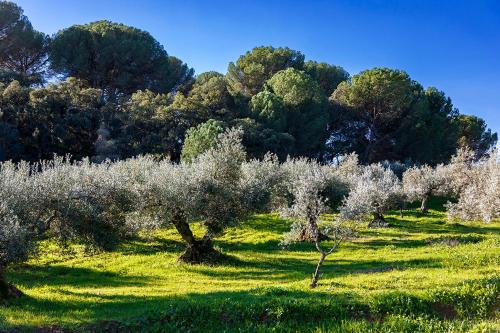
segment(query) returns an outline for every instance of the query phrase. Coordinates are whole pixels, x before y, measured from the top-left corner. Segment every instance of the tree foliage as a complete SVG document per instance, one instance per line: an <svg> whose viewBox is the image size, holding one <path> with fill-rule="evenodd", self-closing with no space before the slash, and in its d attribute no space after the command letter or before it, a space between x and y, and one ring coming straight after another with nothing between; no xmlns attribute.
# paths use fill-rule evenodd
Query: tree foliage
<svg viewBox="0 0 500 333"><path fill-rule="evenodd" d="M444 185L445 179L442 164L435 168L426 165L418 167L414 166L405 171L403 175L403 189L407 199L411 202L418 200L421 200L421 211L425 213L428 209L427 203L430 196L443 194L442 190Z"/></svg>
<svg viewBox="0 0 500 333"><path fill-rule="evenodd" d="M50 40L48 36L41 32L34 30L28 18L23 14L23 10L14 3L3 1L0 4L0 82L8 82L15 79L25 85L39 84L43 83L46 70L47 58L47 54Z"/></svg>
<svg viewBox="0 0 500 333"><path fill-rule="evenodd" d="M460 114L448 96L434 87L424 88L404 71L386 68L372 68L351 77L341 66L309 60L299 51L284 47L260 46L247 52L229 64L227 73L207 72L194 77L193 72L182 60L168 54L162 45L147 32L127 25L105 21L74 25L60 31L51 38L34 30L21 8L13 3L4 1L0 5L0 89L3 95L0 107L0 160L36 160L50 157L54 153L62 155L69 153L76 159L88 157L95 161L121 159L149 153L179 162L187 131L211 120L218 121L223 128L242 127L242 143L251 158L262 158L271 151L283 162L288 156L317 158L323 162L332 162L351 152L357 153L361 162L367 164L385 161L391 164L426 164L433 166L447 162L458 148L467 146L475 151L475 160L487 156L497 141L497 134L492 132L481 118ZM91 106L83 99L74 99L66 86L72 79L72 90L92 91L98 101Z"/></svg>
<svg viewBox="0 0 500 333"><path fill-rule="evenodd" d="M128 26L107 21L98 21L83 25L75 25L60 31L56 34L51 45L50 59L53 70L67 76L74 76L88 81L91 86L102 90L108 98L113 99L122 94L131 94L136 91L147 89L157 92L168 92L189 80L194 72L176 58L170 58L162 46L147 32Z"/></svg>
<svg viewBox="0 0 500 333"><path fill-rule="evenodd" d="M326 96L330 96L341 82L349 80L350 76L348 72L339 66L331 65L324 62L319 63L315 61L307 61L304 65L304 71L314 79L319 85L323 91Z"/></svg>
<svg viewBox="0 0 500 333"><path fill-rule="evenodd" d="M491 148L495 146L498 138L497 133L492 133L490 129L488 129L484 120L476 116L468 115L460 115L454 119L454 121L458 129L458 146L461 148L471 148L475 155L475 158L478 159L485 156Z"/></svg>
<svg viewBox="0 0 500 333"><path fill-rule="evenodd" d="M11 159L17 160L22 159L34 161L49 158L54 154L71 154L78 159L94 155L94 143L97 138L96 131L99 123L100 91L92 88L88 88L85 83L73 78L43 88L31 89L22 87L17 81L13 81L7 86L0 86L0 128L7 132L6 137L0 141L0 155L4 160Z"/></svg>
<svg viewBox="0 0 500 333"><path fill-rule="evenodd" d="M403 200L403 194L401 184L399 180L393 172L389 169L384 168L381 164L373 164L365 167L359 177L353 185L348 195L340 208L340 213L342 218L350 220L364 220L369 215L373 215L373 219L369 226L375 227L388 225L383 216L386 211L392 208L397 208Z"/></svg>
<svg viewBox="0 0 500 333"><path fill-rule="evenodd" d="M235 95L239 94L243 96L250 97L254 95L260 91L266 81L279 71L289 68L303 69L304 63L304 56L301 52L286 48L276 48L269 46L254 47L255 48L238 58L236 64L231 62L228 67L227 76L231 93Z"/></svg>
<svg viewBox="0 0 500 333"><path fill-rule="evenodd" d="M185 162L190 162L195 158L216 145L219 135L224 132L223 124L219 121L211 119L206 122L195 127L190 128L186 133L186 136L182 150L181 156L181 160Z"/></svg>
<svg viewBox="0 0 500 333"><path fill-rule="evenodd" d="M475 153L469 149L459 149L456 155L453 156L449 164L443 167L443 172L446 178L446 183L443 184L442 191L456 198L457 202L447 204L448 214L450 219L458 218L465 221L479 220L490 222L495 219L500 217L500 161L497 151L493 151L490 155L475 162Z"/></svg>

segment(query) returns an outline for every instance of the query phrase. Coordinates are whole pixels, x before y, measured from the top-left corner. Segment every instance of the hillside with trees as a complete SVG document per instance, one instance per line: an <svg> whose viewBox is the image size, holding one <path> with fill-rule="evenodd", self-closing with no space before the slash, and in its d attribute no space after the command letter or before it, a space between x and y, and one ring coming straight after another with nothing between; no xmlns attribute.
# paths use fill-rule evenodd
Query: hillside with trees
<svg viewBox="0 0 500 333"><path fill-rule="evenodd" d="M340 66L307 59L302 52L285 47L258 46L228 64L226 73L211 71L196 75L190 66L171 54L148 32L119 23L101 21L70 26L50 36L35 30L21 8L12 2L0 1L0 332L66 333L71 332L500 332L500 156L496 147L497 137L478 116L461 114L446 94L435 87L424 87L400 69L374 68L351 75Z"/></svg>
<svg viewBox="0 0 500 333"><path fill-rule="evenodd" d="M228 64L227 73L208 72L195 75L194 70L181 60L167 53L163 46L147 32L124 24L102 21L68 27L51 36L35 30L19 6L9 2L2 2L0 24L1 37L0 58L0 160L33 161L50 158L54 154L71 154L74 159L90 158L96 161L122 159L148 153L179 161L187 131L214 121L222 128L241 127L243 131L243 144L250 157L261 158L270 151L280 158L305 156L329 163L345 153L356 152L363 163L373 163L385 160L434 165L448 161L458 148L471 147L479 159L496 144L497 134L490 131L482 118L461 114L446 94L435 87L424 87L402 70L383 68L373 68L351 75L340 66L308 60L302 52L284 47L258 46ZM207 146L208 142L192 143L194 137L198 140L209 140L205 136L192 136L190 145Z"/></svg>

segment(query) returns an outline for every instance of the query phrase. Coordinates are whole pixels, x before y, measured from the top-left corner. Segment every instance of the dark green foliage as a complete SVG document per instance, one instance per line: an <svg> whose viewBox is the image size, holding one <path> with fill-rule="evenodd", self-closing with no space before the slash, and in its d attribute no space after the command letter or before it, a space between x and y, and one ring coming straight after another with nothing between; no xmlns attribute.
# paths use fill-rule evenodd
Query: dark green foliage
<svg viewBox="0 0 500 333"><path fill-rule="evenodd" d="M329 120L329 111L326 97L316 81L302 71L291 68L279 72L272 77L267 83L274 94L283 101L283 103L286 108L286 128L285 132L293 136L295 140L295 149L293 153L296 156L321 157L326 139L328 135L327 131L327 127Z"/></svg>
<svg viewBox="0 0 500 333"><path fill-rule="evenodd" d="M287 132L279 132L271 128L269 128L257 121L251 118L242 118L231 121L230 125L236 127L241 127L243 130L242 142L249 158L262 158L266 153L270 151L276 154L281 160L285 160L288 155L294 154L295 138Z"/></svg>
<svg viewBox="0 0 500 333"><path fill-rule="evenodd" d="M312 77L316 81L317 81L326 96L330 96L340 83L344 81L347 81L350 77L349 73L339 66L331 65L323 62L319 63L315 61L307 61L304 66L304 71Z"/></svg>
<svg viewBox="0 0 500 333"><path fill-rule="evenodd" d="M18 6L11 2L2 1L0 4L0 82L9 82L16 79L24 85L40 84L44 81L47 59L47 53L49 45L49 37L43 33L34 30L28 18L23 14L23 10Z"/></svg>
<svg viewBox="0 0 500 333"><path fill-rule="evenodd" d="M461 147L470 147L475 152L476 158L482 157L492 147L494 147L498 139L497 133L492 133L490 129L487 129L487 126L484 120L476 116L468 115L460 115L454 118L454 123L457 127L458 145Z"/></svg>
<svg viewBox="0 0 500 333"><path fill-rule="evenodd" d="M185 162L191 162L195 158L216 145L218 136L224 132L223 122L212 119L195 127L190 128L187 132L181 154L181 160Z"/></svg>
<svg viewBox="0 0 500 333"><path fill-rule="evenodd" d="M277 131L285 131L287 127L287 110L282 98L281 98L272 92L265 90L253 96L250 102L250 109L254 117L266 126Z"/></svg>
<svg viewBox="0 0 500 333"><path fill-rule="evenodd" d="M100 89L100 101L105 106L93 107L41 96L48 93L44 89L31 93L39 102L33 104L31 97L17 103L1 101L0 112L0 160L38 159L56 152L60 154L72 153L77 158L92 156L94 161L123 158L144 154L168 156L173 160L179 160L187 129L214 119L226 127L243 126L243 142L250 157L261 157L270 150L284 160L287 155L317 158L324 162L334 161L341 155L355 151L359 154L361 162L395 161L434 165L447 161L458 147L470 146L479 158L487 154L497 141L497 134L488 129L483 119L473 116L461 115L444 93L432 87L425 89L404 71L385 68L372 68L352 77L340 66L305 59L302 52L285 47L262 46L253 48L228 65L227 73L207 72L194 77L194 71L178 58L168 55L163 46L147 32L133 27L104 20L81 25L74 25L60 31L52 38L34 29L20 7L11 2L1 1L0 6L0 83L4 83L2 90L15 80L24 87L43 84L49 73L55 78L74 77L92 88Z"/></svg>
<svg viewBox="0 0 500 333"><path fill-rule="evenodd" d="M266 81L279 71L290 67L298 69L302 69L304 65L304 56L301 52L285 48L275 48L271 46L256 47L244 55L240 56L236 62L236 64L231 62L228 67L227 77L229 82L230 90L233 95L242 95L247 97L251 97L260 91Z"/></svg>
<svg viewBox="0 0 500 333"><path fill-rule="evenodd" d="M179 141L182 140L185 130L190 127L189 116L186 120L186 113L180 113L174 114L166 109L170 102L169 97L163 94L158 94L148 90L135 92L128 101L122 105L120 112L116 112L116 118L110 122L110 126L114 128L114 132L112 136L116 138L117 148L122 158L124 158L146 153L162 156L178 156L180 152L180 145Z"/></svg>
<svg viewBox="0 0 500 333"><path fill-rule="evenodd" d="M147 32L128 26L107 21L98 21L84 25L75 25L57 33L51 45L50 59L53 70L68 76L72 76L87 80L92 87L102 89L106 96L113 100L122 94L131 94L138 90L147 89L157 92L167 92L189 81L194 72L178 59L170 57L159 43Z"/></svg>
<svg viewBox="0 0 500 333"><path fill-rule="evenodd" d="M94 143L97 138L97 129L99 121L99 90L85 87L83 83L75 79L70 79L60 83L50 85L46 88L34 89L23 88L17 81L13 81L7 86L0 87L0 106L1 110L0 125L7 135L0 140L0 154L2 154L2 160L11 159L17 160L22 159L32 161L52 158L53 154L65 155L70 154L77 159L94 155Z"/></svg>
<svg viewBox="0 0 500 333"><path fill-rule="evenodd" d="M450 98L440 91L430 86L424 93L420 93L420 101L412 111L401 122L400 128L397 131L396 136L398 139L395 149L397 156L422 163L427 163L433 165L440 163L447 162L457 149L457 134L456 127L453 122L459 111L454 108Z"/></svg>
<svg viewBox="0 0 500 333"><path fill-rule="evenodd" d="M425 91L420 84L412 80L406 72L384 68L374 68L353 76L350 82L341 82L330 98L334 112L333 121L331 125L332 133L328 143L332 152L342 149L346 152L354 150L358 152L363 162L369 163L387 160L411 161L421 163L435 164L447 161L459 146L470 145L476 151L478 156L484 155L496 142L496 134L486 129L483 119L473 119L459 115L458 110L454 109L451 100L443 93L432 87Z"/></svg>

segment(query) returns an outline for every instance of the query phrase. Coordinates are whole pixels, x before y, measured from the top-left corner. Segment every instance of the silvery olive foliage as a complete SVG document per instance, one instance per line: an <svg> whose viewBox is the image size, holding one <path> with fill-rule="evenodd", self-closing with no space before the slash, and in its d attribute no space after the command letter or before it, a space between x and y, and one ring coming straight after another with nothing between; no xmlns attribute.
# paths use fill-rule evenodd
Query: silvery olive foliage
<svg viewBox="0 0 500 333"><path fill-rule="evenodd" d="M349 186L338 177L339 171L336 166L327 166L321 165L314 161L303 159L289 160L282 165L288 176L287 180L291 197L292 204L282 208L282 215L296 219L290 231L285 234L281 245L288 245L299 241L308 240L314 242L316 248L321 255L311 281L311 288L316 287L320 276L320 269L326 257L335 251L342 241L354 235L352 228L347 227L344 220L339 219L327 221L320 221L320 215L326 210L328 199L325 194L331 194L336 191L340 194ZM325 239L334 242L326 248L321 244Z"/></svg>
<svg viewBox="0 0 500 333"><path fill-rule="evenodd" d="M351 153L341 157L340 162L336 168L334 168L334 172L335 172L340 181L347 185L349 189L353 188L356 184L359 177L363 171L363 166L359 164L359 156L355 153Z"/></svg>
<svg viewBox="0 0 500 333"><path fill-rule="evenodd" d="M450 219L458 218L465 221L480 220L487 222L500 218L500 160L497 151L493 151L490 156L473 163L469 161L470 152L466 151L459 151L447 167L446 173L453 192L456 196L458 200L455 204L450 202L445 206L448 210L448 215Z"/></svg>
<svg viewBox="0 0 500 333"><path fill-rule="evenodd" d="M435 195L443 195L443 189L446 183L445 171L443 165L439 165L434 168L427 165L421 166L413 166L406 170L403 175L403 190L407 200L413 202L418 200L421 201L421 212L427 212L427 202L430 196Z"/></svg>
<svg viewBox="0 0 500 333"><path fill-rule="evenodd" d="M130 167L134 160L113 163L109 162L94 164L87 160L71 163L68 158L55 157L53 160L40 163L41 170L39 174L40 186L43 190L44 196L44 215L50 219L47 229L64 243L70 240L82 241L89 249L110 249L128 234L126 220L127 214L133 212L136 204L139 199L133 187L136 182L133 176L137 176Z"/></svg>
<svg viewBox="0 0 500 333"><path fill-rule="evenodd" d="M245 209L241 201L241 194L242 164L245 159L245 153L242 147L239 130L230 130L221 136L216 146L197 157L192 162L176 164L166 160L160 161L148 172L148 176L141 184L140 189L142 201L140 210L152 216L163 225L173 223L180 219L189 222L201 219L207 229L207 234L212 237L220 233L227 226L234 225Z"/></svg>
<svg viewBox="0 0 500 333"><path fill-rule="evenodd" d="M358 170L354 167L353 163L357 163L356 155L349 156L339 165L329 164L331 165L323 165L314 160L303 158L289 159L283 163L281 168L283 173L283 177L282 197L288 204L288 206L292 205L297 187L302 178L308 176L315 175L317 183L321 179L321 185L318 183L320 194L324 199L325 207L331 210L335 210L345 195L347 195L352 179L356 177Z"/></svg>
<svg viewBox="0 0 500 333"><path fill-rule="evenodd" d="M281 212L282 216L293 218L297 220L293 225L290 231L284 237L282 243L285 245L306 239L314 240L318 237L320 232L318 224L320 214L326 210L326 199L322 194L326 187L329 181L328 174L323 167L316 162L302 159L296 160L288 160L283 166L291 175L288 180L292 203L291 206L286 206L282 207Z"/></svg>
<svg viewBox="0 0 500 333"><path fill-rule="evenodd" d="M266 212L271 211L279 206L280 202L280 194L283 193L285 175L279 163L276 155L270 153L265 155L263 160L253 159L242 164L242 169L241 190L243 205L252 212Z"/></svg>
<svg viewBox="0 0 500 333"><path fill-rule="evenodd" d="M450 196L457 197L469 186L473 183L479 169L474 166L478 164L475 162L475 153L471 150L467 148L459 148L457 152L451 159L449 163L442 168L442 175L446 180L442 185L440 191L445 194Z"/></svg>
<svg viewBox="0 0 500 333"><path fill-rule="evenodd" d="M204 261L203 252L210 251L210 240L222 233L228 227L237 225L242 219L252 213L269 210L273 199L277 196L276 189L281 182L280 166L275 156L269 155L262 160L245 161L246 155L241 142L241 129L230 129L219 136L215 146L192 160L178 164L167 161L160 161L149 171L145 181L139 184L141 200L139 211L144 215L149 216L161 226L173 225L187 244L190 255L183 258L187 261ZM202 222L206 232L202 239L196 239L190 228L191 222Z"/></svg>
<svg viewBox="0 0 500 333"><path fill-rule="evenodd" d="M282 215L298 219L284 238L283 244L288 244L299 241L308 240L314 240L317 231L321 237L327 237L331 234L339 232L341 221L344 225L346 220L331 221L318 224L320 214L326 211L336 211L342 202L356 184L363 171L363 167L358 162L358 156L353 153L341 157L339 164L322 165L316 161L303 158L289 159L281 165L284 190L281 194L284 199L280 210Z"/></svg>
<svg viewBox="0 0 500 333"><path fill-rule="evenodd" d="M403 193L401 183L395 174L389 169L384 168L381 164L374 164L364 167L362 173L358 176L347 197L340 208L340 214L343 219L363 221L368 215L372 214L375 219L383 219L384 212L399 205L403 197Z"/></svg>
<svg viewBox="0 0 500 333"><path fill-rule="evenodd" d="M34 247L37 231L43 227L43 217L40 213L40 207L42 207L42 201L43 193L33 180L36 172L28 163L21 163L15 164L10 162L0 163L0 272L8 264L15 262L23 261Z"/></svg>
<svg viewBox="0 0 500 333"><path fill-rule="evenodd" d="M25 260L31 249L34 243L30 241L30 232L27 226L22 224L19 220L19 218L2 203L0 203L0 270L8 265L8 264Z"/></svg>

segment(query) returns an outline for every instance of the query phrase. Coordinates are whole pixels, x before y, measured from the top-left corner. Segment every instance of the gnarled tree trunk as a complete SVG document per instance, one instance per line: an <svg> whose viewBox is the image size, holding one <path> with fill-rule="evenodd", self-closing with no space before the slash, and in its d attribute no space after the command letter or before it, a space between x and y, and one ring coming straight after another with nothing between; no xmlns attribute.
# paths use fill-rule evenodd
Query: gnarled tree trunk
<svg viewBox="0 0 500 333"><path fill-rule="evenodd" d="M429 196L427 195L425 195L422 200L420 209L422 213L427 213L428 211L428 200Z"/></svg>
<svg viewBox="0 0 500 333"><path fill-rule="evenodd" d="M4 273L2 267L0 267L0 301L6 301L10 299L20 298L23 294L21 291L14 286L8 283L5 279Z"/></svg>
<svg viewBox="0 0 500 333"><path fill-rule="evenodd" d="M302 242L308 242L313 243L316 241L314 233L312 229L309 225L305 225L300 232L299 236L299 240ZM329 238L327 236L321 233L319 233L319 240L324 241L322 240L326 240Z"/></svg>
<svg viewBox="0 0 500 333"><path fill-rule="evenodd" d="M199 263L209 263L214 261L221 256L220 252L214 249L212 241L210 237L206 235L200 240L196 239L192 232L186 219L182 213L177 213L174 217L173 223L176 229L187 244L186 250L179 258L180 261L196 264Z"/></svg>
<svg viewBox="0 0 500 333"><path fill-rule="evenodd" d="M368 225L369 228L379 228L388 227L389 225L390 224L386 221L381 213L376 212L374 213L373 214L373 219Z"/></svg>

